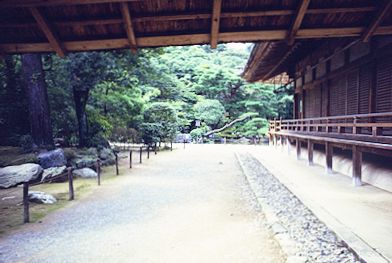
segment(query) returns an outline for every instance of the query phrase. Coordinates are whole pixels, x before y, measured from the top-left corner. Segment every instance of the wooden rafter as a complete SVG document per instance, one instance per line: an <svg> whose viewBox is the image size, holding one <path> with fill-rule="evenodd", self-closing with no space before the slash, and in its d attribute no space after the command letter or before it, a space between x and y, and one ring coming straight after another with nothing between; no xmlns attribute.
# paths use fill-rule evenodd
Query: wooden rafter
<svg viewBox="0 0 392 263"><path fill-rule="evenodd" d="M32 7L31 6L30 11L32 15L36 21L39 27L45 35L49 42L52 48L60 57L64 57L65 55L65 51L61 43L53 30L48 22L42 14L38 9L39 8Z"/></svg>
<svg viewBox="0 0 392 263"><path fill-rule="evenodd" d="M71 5L75 5L94 4L123 2L142 1L140 0L48 0L2 0L0 3L0 8L7 7L37 7L42 6Z"/></svg>
<svg viewBox="0 0 392 263"><path fill-rule="evenodd" d="M131 22L150 22L173 21L185 20L204 19L210 19L213 15L209 13L198 13L196 14L163 15L157 16L151 16L133 17ZM221 13L221 18L234 18L247 17L270 16L284 16L296 14L296 10L266 10L264 11L236 12L227 12ZM119 24L123 23L123 18L107 18L105 19L90 19L82 20L60 21L52 21L51 23L56 26L78 26L101 25ZM308 9L306 14L323 14L327 13L331 14L342 13L348 13L371 12L376 10L376 8L371 6L366 7L337 8ZM34 25L34 23L28 22L15 22L11 23L7 22L0 23L0 28L5 28L10 27L14 28L23 27L30 27Z"/></svg>
<svg viewBox="0 0 392 263"><path fill-rule="evenodd" d="M176 45L206 44L210 42L210 34L186 34L188 35L163 36L137 37L138 47L152 47ZM219 40L226 43L229 42L267 41L270 40L284 40L287 34L287 30L268 30L264 31L236 32L228 32L220 33ZM129 48L129 40L124 37L119 39L109 39L78 41L67 41L62 43L66 50L71 51L84 51L91 50L114 49ZM340 37L356 37L360 36L364 29L363 27L352 27L350 28L326 28L304 29L300 29L296 37L302 39ZM40 52L45 52L54 51L53 47L48 43L1 43L0 48L6 53L17 53ZM376 29L374 35L388 35L392 34L392 26L381 26Z"/></svg>
<svg viewBox="0 0 392 263"><path fill-rule="evenodd" d="M386 0L384 5L382 5L371 23L362 34L362 39L364 42L368 42L378 27L386 16L388 14L390 15L392 4L392 0Z"/></svg>
<svg viewBox="0 0 392 263"><path fill-rule="evenodd" d="M253 49L257 51L256 52L255 54L251 54L251 58L249 59L250 63L246 65L246 67L244 71L245 73L243 76L244 78L248 80L252 79L258 66L261 62L264 55L269 49L271 42L266 42L258 44L263 46L260 48Z"/></svg>
<svg viewBox="0 0 392 263"><path fill-rule="evenodd" d="M130 47L133 52L136 52L137 48L137 43L134 31L130 14L128 4L129 3L123 2L119 5L121 5L121 9L122 17L123 19L126 32Z"/></svg>
<svg viewBox="0 0 392 263"><path fill-rule="evenodd" d="M296 44L292 45L289 49L275 65L265 76L263 79L263 80L267 80L273 76L273 74L287 59L292 53L292 52L300 46L300 44L298 41Z"/></svg>
<svg viewBox="0 0 392 263"><path fill-rule="evenodd" d="M221 8L222 0L214 0L213 3L213 8L211 26L211 38L210 42L211 48L216 48L217 46L219 34L219 28L220 20Z"/></svg>
<svg viewBox="0 0 392 263"><path fill-rule="evenodd" d="M287 37L287 41L289 45L292 45L294 43L295 39L295 37L302 23L304 17L306 13L310 0L301 0L300 4L298 7L296 14L291 27L288 33Z"/></svg>

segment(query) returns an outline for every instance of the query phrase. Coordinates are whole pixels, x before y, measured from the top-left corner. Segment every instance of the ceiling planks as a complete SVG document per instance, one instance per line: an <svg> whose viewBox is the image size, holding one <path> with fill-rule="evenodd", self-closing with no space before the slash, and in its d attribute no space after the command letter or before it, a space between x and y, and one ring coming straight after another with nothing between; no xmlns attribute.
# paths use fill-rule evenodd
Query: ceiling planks
<svg viewBox="0 0 392 263"><path fill-rule="evenodd" d="M69 5L79 5L94 4L124 2L128 2L143 1L141 0L48 0L2 0L0 3L0 8L9 7L30 7L51 6L55 6L60 5L64 6Z"/></svg>
<svg viewBox="0 0 392 263"><path fill-rule="evenodd" d="M211 36L210 45L213 49L217 47L218 40L219 34L219 29L221 10L222 0L213 0L213 8L211 26Z"/></svg>
<svg viewBox="0 0 392 263"><path fill-rule="evenodd" d="M32 15L36 21L39 27L45 35L49 42L52 48L60 57L64 57L66 52L65 51L61 43L53 30L50 25L45 18L38 9L34 7L30 7L30 11Z"/></svg>
<svg viewBox="0 0 392 263"><path fill-rule="evenodd" d="M300 4L299 5L294 19L292 25L289 30L287 37L287 42L290 46L291 45L294 43L296 34L300 27L302 23L302 21L305 15L310 2L310 0L301 0Z"/></svg>

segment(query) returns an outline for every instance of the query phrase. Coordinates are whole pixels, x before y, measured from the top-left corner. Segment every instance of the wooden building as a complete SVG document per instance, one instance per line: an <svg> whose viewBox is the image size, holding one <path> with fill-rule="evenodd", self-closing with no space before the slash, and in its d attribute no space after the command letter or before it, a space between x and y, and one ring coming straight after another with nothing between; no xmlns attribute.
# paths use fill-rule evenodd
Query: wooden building
<svg viewBox="0 0 392 263"><path fill-rule="evenodd" d="M258 42L254 48L243 75L248 81L269 80L285 72L294 80L295 96L294 120L272 121L270 133L274 138L280 137L295 141L299 153L304 140L307 144L309 161L312 162L314 144L323 145L326 153L326 166L332 170L332 153L334 147L352 149L355 182L360 185L362 152L368 152L390 156L392 148L392 44L392 0L190 0L0 0L0 55L37 52L54 52L63 57L69 52L131 48L134 52L138 48L177 45L210 44L213 49L218 43L237 42Z"/></svg>
<svg viewBox="0 0 392 263"><path fill-rule="evenodd" d="M283 72L287 72L292 80L294 91L294 115L292 120L275 120L270 122L270 133L271 139L275 144L280 138L282 143L292 143L296 145L297 157L301 154L301 146L307 146L308 159L309 163L313 164L313 150L315 146L325 152L325 165L328 171L332 171L332 156L334 151L350 149L350 155L352 159L352 177L355 185L361 185L362 154L386 156L385 161L392 162L392 35L374 36L374 32L382 25L392 24L392 1L384 1L373 15L361 16L361 14L347 17L329 17L338 31L342 20L347 19L348 23L355 24L369 23L358 37L344 37L320 39L307 39L290 43L289 38L285 41L261 42L255 46L243 75L249 81L267 80ZM305 12L304 22L310 21Z"/></svg>

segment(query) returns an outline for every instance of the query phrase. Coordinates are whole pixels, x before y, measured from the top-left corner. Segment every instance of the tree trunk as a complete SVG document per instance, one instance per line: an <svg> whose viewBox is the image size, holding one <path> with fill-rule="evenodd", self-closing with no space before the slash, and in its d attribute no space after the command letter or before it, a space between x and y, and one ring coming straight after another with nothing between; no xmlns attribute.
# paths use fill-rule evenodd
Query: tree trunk
<svg viewBox="0 0 392 263"><path fill-rule="evenodd" d="M79 147L84 147L88 146L88 128L86 110L86 106L89 94L89 90L80 90L74 87L73 90L74 99L75 105L75 109L77 117L78 122L79 142Z"/></svg>
<svg viewBox="0 0 392 263"><path fill-rule="evenodd" d="M34 143L38 146L44 146L53 145L52 130L50 115L50 111L47 92L47 87L43 70L41 56L40 54L24 54L22 57L22 73L25 84L28 104L31 135Z"/></svg>

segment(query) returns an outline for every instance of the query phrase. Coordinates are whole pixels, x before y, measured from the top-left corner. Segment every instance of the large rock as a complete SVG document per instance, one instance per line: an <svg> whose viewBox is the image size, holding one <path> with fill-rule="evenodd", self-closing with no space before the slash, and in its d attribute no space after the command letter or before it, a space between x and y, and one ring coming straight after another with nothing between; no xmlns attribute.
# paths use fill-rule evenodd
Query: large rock
<svg viewBox="0 0 392 263"><path fill-rule="evenodd" d="M0 188L7 188L26 182L37 180L43 171L42 167L40 165L31 163L19 165L13 166L8 166L0 169Z"/></svg>
<svg viewBox="0 0 392 263"><path fill-rule="evenodd" d="M53 167L45 169L44 170L42 176L41 182L50 182L54 181L58 182L61 181L65 181L67 178L67 170L66 166L63 166L59 167Z"/></svg>
<svg viewBox="0 0 392 263"><path fill-rule="evenodd" d="M99 155L98 155L100 160L102 161L102 165L111 165L115 164L115 156L112 149L108 148L104 148L99 151Z"/></svg>
<svg viewBox="0 0 392 263"><path fill-rule="evenodd" d="M38 156L39 162L40 164L44 169L52 167L58 167L66 165L66 160L64 152L62 149L56 149L56 150L40 153Z"/></svg>
<svg viewBox="0 0 392 263"><path fill-rule="evenodd" d="M42 204L53 204L57 202L57 199L51 195L43 192L37 191L29 191L28 197L31 202Z"/></svg>
<svg viewBox="0 0 392 263"><path fill-rule="evenodd" d="M97 177L97 173L93 170L89 168L81 168L83 169L78 169L73 171L73 174L78 177L85 178L92 178Z"/></svg>
<svg viewBox="0 0 392 263"><path fill-rule="evenodd" d="M90 148L86 149L81 149L76 152L76 157L71 160L71 165L75 168L95 167L96 163L98 159L98 153L96 148Z"/></svg>

